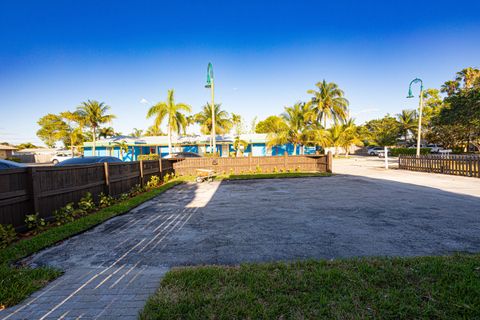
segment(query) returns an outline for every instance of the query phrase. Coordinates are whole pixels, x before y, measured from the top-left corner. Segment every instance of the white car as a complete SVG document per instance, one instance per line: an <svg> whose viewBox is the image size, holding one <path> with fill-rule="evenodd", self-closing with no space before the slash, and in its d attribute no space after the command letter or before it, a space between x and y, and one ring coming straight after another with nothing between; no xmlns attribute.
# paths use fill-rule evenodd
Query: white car
<svg viewBox="0 0 480 320"><path fill-rule="evenodd" d="M426 148L429 148L431 153L440 153L441 149L442 151L443 149L444 148L436 144L428 144L427 143Z"/></svg>
<svg viewBox="0 0 480 320"><path fill-rule="evenodd" d="M70 151L61 151L59 152L58 152L52 157L50 161L54 164L58 164L58 163L68 159L74 158L74 157Z"/></svg>
<svg viewBox="0 0 480 320"><path fill-rule="evenodd" d="M368 155L373 156L378 156L379 154L379 152L384 151L384 147L374 147L367 150L368 154Z"/></svg>

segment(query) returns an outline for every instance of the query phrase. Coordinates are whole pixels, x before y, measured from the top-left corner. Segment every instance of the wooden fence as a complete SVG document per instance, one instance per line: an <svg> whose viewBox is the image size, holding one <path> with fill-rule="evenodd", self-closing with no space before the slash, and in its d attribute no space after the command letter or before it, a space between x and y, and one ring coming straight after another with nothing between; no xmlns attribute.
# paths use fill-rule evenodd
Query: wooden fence
<svg viewBox="0 0 480 320"><path fill-rule="evenodd" d="M25 230L25 219L26 215L38 213L40 217L49 220L53 220L53 212L71 202L77 203L89 191L97 202L100 193L116 196L129 191L134 185L146 183L153 174L163 178L165 174L174 172L179 175L194 175L197 168L213 169L220 173L237 174L260 171L267 172L293 170L323 172L331 172L331 153L327 156L283 156L228 158L194 158L176 161L163 159L159 160L132 162L55 167L34 167L6 170L0 171L0 224L11 224L19 231Z"/></svg>
<svg viewBox="0 0 480 320"><path fill-rule="evenodd" d="M331 154L327 155L313 156L302 155L300 156L272 156L250 157L226 158L190 158L178 161L173 164L174 171L178 175L194 175L196 169L201 168L214 170L220 174L239 174L253 172L270 172L292 170L319 172L331 172Z"/></svg>
<svg viewBox="0 0 480 320"><path fill-rule="evenodd" d="M399 169L426 172L475 177L480 178L480 156L476 155L423 155L419 157L415 156L411 156L401 155L399 158Z"/></svg>
<svg viewBox="0 0 480 320"><path fill-rule="evenodd" d="M11 224L18 230L25 230L25 215L39 213L39 216L47 220L51 220L53 212L71 202L77 203L87 192L93 193L94 199L98 201L98 195L103 192L112 196L117 196L130 190L134 185L146 183L153 174L162 177L167 173L173 172L172 161L160 160L120 163L108 163L77 166L49 167L33 167L0 171L0 224Z"/></svg>

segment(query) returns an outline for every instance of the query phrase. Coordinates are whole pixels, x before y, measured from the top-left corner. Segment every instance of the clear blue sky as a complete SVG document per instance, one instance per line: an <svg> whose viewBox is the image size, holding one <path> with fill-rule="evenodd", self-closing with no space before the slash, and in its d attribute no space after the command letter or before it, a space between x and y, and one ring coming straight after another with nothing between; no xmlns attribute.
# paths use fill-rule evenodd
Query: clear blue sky
<svg viewBox="0 0 480 320"><path fill-rule="evenodd" d="M308 98L306 90L322 79L338 83L350 101L352 113L359 122L416 106L417 101L405 98L409 81L418 76L423 79L427 87L438 87L458 70L468 66L480 66L480 1L247 1L72 1L14 1L0 0L0 140L14 143L39 141L35 134L38 128L36 121L45 114L75 109L82 100L95 99L106 102L118 117L112 125L118 130L128 134L135 127L145 129L150 123L145 117L147 106L140 103L142 97L154 102L165 100L167 89L175 88L177 101L191 104L196 112L210 97L204 86L207 62L213 61L217 88L216 96L227 111L239 113L249 121L255 116L261 118L282 112L283 107Z"/></svg>

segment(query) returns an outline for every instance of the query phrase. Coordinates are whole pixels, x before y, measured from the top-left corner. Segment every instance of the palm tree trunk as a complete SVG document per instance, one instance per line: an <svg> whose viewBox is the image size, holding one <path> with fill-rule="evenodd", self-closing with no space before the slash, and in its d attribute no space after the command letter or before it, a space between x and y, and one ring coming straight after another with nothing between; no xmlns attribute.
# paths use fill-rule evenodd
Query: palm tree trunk
<svg viewBox="0 0 480 320"><path fill-rule="evenodd" d="M169 124L168 127L168 150L170 155L172 152L172 145L171 128Z"/></svg>
<svg viewBox="0 0 480 320"><path fill-rule="evenodd" d="M295 143L294 142L294 147L292 155L296 155L297 144Z"/></svg>
<svg viewBox="0 0 480 320"><path fill-rule="evenodd" d="M96 149L96 127L93 127L93 143L92 152L93 154L91 155L95 156L96 154L95 155Z"/></svg>

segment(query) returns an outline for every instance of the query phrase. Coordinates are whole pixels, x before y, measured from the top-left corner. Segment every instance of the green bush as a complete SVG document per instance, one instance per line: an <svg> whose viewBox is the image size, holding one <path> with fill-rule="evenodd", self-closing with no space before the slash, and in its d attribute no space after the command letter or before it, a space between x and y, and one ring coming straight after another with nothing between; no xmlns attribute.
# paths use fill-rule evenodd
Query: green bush
<svg viewBox="0 0 480 320"><path fill-rule="evenodd" d="M389 149L390 153L390 155L395 157L401 155L416 155L416 148L391 148L393 149ZM420 150L420 154L423 155L429 155L431 150L428 148L421 148Z"/></svg>
<svg viewBox="0 0 480 320"><path fill-rule="evenodd" d="M129 199L130 197L131 196L127 193L122 193L119 198L119 201L124 201Z"/></svg>
<svg viewBox="0 0 480 320"><path fill-rule="evenodd" d="M59 209L55 210L53 214L55 218L56 222L57 225L61 225L70 222L74 221L74 215L75 211L74 207L74 203L68 203L66 206Z"/></svg>
<svg viewBox="0 0 480 320"><path fill-rule="evenodd" d="M161 183L161 181L159 177L155 175L153 175L147 183L147 188L150 188L148 189L159 187Z"/></svg>
<svg viewBox="0 0 480 320"><path fill-rule="evenodd" d="M114 204L115 200L112 196L108 195L107 195L102 192L99 196L99 204L101 208L112 206L110 205Z"/></svg>
<svg viewBox="0 0 480 320"><path fill-rule="evenodd" d="M38 214L26 215L25 222L27 226L27 228L31 230L35 234L45 229L47 225L44 219L39 217L39 214L37 213Z"/></svg>
<svg viewBox="0 0 480 320"><path fill-rule="evenodd" d="M131 197L132 197L144 192L145 190L146 189L139 184L136 184L130 191L130 193L129 193Z"/></svg>
<svg viewBox="0 0 480 320"><path fill-rule="evenodd" d="M78 201L78 206L81 213L84 214L89 213L87 212L93 211L96 207L96 206L91 193L90 192L86 192L88 193L85 193L84 197L80 199L79 203Z"/></svg>
<svg viewBox="0 0 480 320"><path fill-rule="evenodd" d="M137 160L159 160L159 155L157 154L155 154L151 153L153 154L139 155L137 158Z"/></svg>
<svg viewBox="0 0 480 320"><path fill-rule="evenodd" d="M9 244L13 242L17 239L17 235L12 225L4 225L0 224L0 249L2 248L6 248Z"/></svg>

